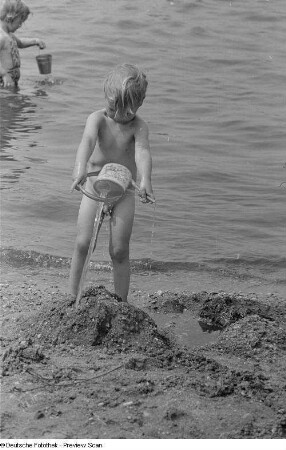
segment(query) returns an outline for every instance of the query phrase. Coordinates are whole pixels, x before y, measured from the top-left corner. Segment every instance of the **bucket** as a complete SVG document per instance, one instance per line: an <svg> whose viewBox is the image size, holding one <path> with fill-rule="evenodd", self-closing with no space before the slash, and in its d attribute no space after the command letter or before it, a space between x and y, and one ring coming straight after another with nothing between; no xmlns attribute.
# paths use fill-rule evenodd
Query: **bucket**
<svg viewBox="0 0 286 450"><path fill-rule="evenodd" d="M50 54L42 54L37 56L36 57L36 58L40 74L49 74L51 73L52 59L52 55Z"/></svg>
<svg viewBox="0 0 286 450"><path fill-rule="evenodd" d="M129 169L119 164L115 163L109 163L104 165L99 174L96 180L93 184L93 188L97 195L105 197L114 197L123 195L132 180L132 175Z"/></svg>

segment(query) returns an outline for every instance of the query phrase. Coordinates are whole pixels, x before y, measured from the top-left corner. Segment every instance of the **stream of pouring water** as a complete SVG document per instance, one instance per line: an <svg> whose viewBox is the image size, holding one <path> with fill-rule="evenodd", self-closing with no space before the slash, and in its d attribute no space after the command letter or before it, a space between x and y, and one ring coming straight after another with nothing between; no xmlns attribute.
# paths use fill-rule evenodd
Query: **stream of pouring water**
<svg viewBox="0 0 286 450"><path fill-rule="evenodd" d="M155 235L156 221L156 201L155 203L154 201L153 206L152 223L151 230L150 247L151 245L150 262L150 270L151 268L151 262L153 259L153 244Z"/></svg>
<svg viewBox="0 0 286 450"><path fill-rule="evenodd" d="M104 213L105 203L103 202L102 201L99 205L96 215L93 232L88 251L82 272L77 295L76 300L76 308L78 307L79 303L82 293L87 272L92 254L95 249L99 232L104 218L105 212Z"/></svg>
<svg viewBox="0 0 286 450"><path fill-rule="evenodd" d="M149 276L151 275L153 256L154 252L153 251L153 244L155 235L156 225L156 201L152 203L153 207L153 211L151 220L152 220L151 230L150 243L151 248L150 252L150 256L147 260L145 264L147 274L144 274Z"/></svg>

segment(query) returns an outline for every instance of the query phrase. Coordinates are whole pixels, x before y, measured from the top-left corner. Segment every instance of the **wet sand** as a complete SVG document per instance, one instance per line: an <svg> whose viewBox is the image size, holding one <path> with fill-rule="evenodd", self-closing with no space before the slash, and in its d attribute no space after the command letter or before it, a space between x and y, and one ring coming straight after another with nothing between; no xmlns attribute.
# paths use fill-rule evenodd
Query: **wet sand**
<svg viewBox="0 0 286 450"><path fill-rule="evenodd" d="M217 275L184 273L177 277L164 274L133 274L129 304L121 303L112 293L111 273L96 273L96 283L92 283L95 272L89 271L87 282L89 286L77 312L67 296L68 267L13 267L5 262L2 267L2 392L1 435L3 439L205 439L286 439L286 320L284 287ZM187 325L189 320L190 324L199 323L196 343L192 341L192 334Z"/></svg>

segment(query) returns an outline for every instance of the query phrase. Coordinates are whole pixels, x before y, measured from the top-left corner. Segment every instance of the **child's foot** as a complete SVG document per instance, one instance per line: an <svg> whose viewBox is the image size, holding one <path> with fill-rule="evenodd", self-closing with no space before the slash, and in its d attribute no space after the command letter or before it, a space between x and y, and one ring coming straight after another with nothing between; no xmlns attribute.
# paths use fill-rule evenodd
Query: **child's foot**
<svg viewBox="0 0 286 450"><path fill-rule="evenodd" d="M126 303L127 303L127 300L123 300L120 296L114 293L114 294L111 295L119 302Z"/></svg>

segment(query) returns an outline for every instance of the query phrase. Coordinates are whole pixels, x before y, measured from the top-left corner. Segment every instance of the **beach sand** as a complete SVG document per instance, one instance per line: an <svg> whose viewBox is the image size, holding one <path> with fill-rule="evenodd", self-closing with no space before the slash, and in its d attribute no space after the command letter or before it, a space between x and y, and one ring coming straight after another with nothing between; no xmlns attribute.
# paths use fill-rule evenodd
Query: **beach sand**
<svg viewBox="0 0 286 450"><path fill-rule="evenodd" d="M90 287L76 311L67 294L68 267L39 267L27 264L11 265L4 258L1 277L2 299L2 390L1 435L3 439L249 439L282 439L286 437L286 311L283 287L228 276L195 272L171 276L165 273L141 274L135 272L132 276L129 304L121 303L112 293L111 273L89 271L87 283ZM186 314L209 331L207 342L184 345L177 335L176 322ZM164 325L156 326L156 315Z"/></svg>

